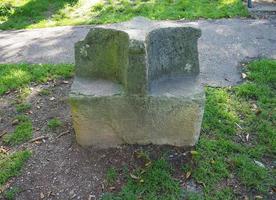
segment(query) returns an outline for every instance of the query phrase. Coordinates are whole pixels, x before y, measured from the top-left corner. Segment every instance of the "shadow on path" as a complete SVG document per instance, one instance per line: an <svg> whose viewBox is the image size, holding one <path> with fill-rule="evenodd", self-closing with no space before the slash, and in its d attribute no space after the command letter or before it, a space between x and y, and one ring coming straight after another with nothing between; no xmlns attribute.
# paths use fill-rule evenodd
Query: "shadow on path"
<svg viewBox="0 0 276 200"><path fill-rule="evenodd" d="M14 10L12 14L8 16L8 20L0 25L0 29L4 30L11 29L22 29L26 28L31 25L35 24L43 20L49 19L51 18L67 5L74 5L80 0L30 0L29 2L23 5L18 7L14 7L8 4L5 6L9 7Z"/></svg>

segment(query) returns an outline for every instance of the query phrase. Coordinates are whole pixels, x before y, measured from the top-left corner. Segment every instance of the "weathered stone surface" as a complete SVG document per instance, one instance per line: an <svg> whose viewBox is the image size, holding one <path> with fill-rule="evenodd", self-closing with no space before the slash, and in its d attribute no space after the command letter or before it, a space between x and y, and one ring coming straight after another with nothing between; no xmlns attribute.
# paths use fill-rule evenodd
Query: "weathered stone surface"
<svg viewBox="0 0 276 200"><path fill-rule="evenodd" d="M179 146L188 145L194 145L198 139L203 115L205 98L204 91L197 78L199 71L197 40L200 36L200 30L188 27L155 27L150 21L143 18L137 18L130 22L92 29L84 40L77 43L75 47L76 61L76 77L72 86L70 98L73 120L77 141L84 146L113 147L124 143L133 144L166 144Z"/></svg>
<svg viewBox="0 0 276 200"><path fill-rule="evenodd" d="M99 28L91 29L84 41L81 41L75 44L76 73L78 77L89 78L87 79L96 78L101 78L106 79L115 80L122 83L124 82L124 73L128 64L128 53L129 39L128 34L122 31L110 29Z"/></svg>
<svg viewBox="0 0 276 200"><path fill-rule="evenodd" d="M78 142L84 146L95 145L93 146L106 147L115 146L123 143L134 144L147 144L151 143L156 144L167 144L179 146L188 145L194 145L199 136L201 123L204 107L204 92L200 86L194 84L194 78L185 79L181 77L171 80L160 81L152 86L152 90L151 95L141 96L135 95L125 96L121 87L116 83L100 81L89 81L88 85L86 81L80 79L76 79L72 88L71 97L71 103L74 126Z"/></svg>
<svg viewBox="0 0 276 200"><path fill-rule="evenodd" d="M171 27L167 28L155 29L148 34L146 39L148 59L148 63L150 67L148 68L149 78L150 80L154 80L159 78L163 76L185 74L199 74L199 66L197 44L197 40L200 36L200 32L194 28L186 27Z"/></svg>

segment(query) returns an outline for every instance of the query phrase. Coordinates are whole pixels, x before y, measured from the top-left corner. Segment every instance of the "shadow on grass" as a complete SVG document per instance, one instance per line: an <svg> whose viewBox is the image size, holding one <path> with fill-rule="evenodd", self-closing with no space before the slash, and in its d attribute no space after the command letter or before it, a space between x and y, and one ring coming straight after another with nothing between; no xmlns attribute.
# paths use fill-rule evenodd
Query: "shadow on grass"
<svg viewBox="0 0 276 200"><path fill-rule="evenodd" d="M11 29L23 29L35 24L39 23L41 21L45 20L50 19L62 9L67 5L73 6L80 0L30 0L30 1L23 5L18 7L10 5L8 6L12 7L13 11L11 15L6 14L8 18L4 23L0 24L0 29L4 30Z"/></svg>
<svg viewBox="0 0 276 200"><path fill-rule="evenodd" d="M114 0L103 3L99 3L92 8L92 10L95 14L95 17L90 20L89 24L95 24L110 23L124 21L128 20L136 16L142 16L147 17L154 20L164 20L171 19L169 20L182 19L191 19L193 20L201 18L208 18L215 19L220 18L243 17L248 16L248 12L240 0L228 0L224 1L220 0L216 1L206 0L191 1L187 0L180 0L170 1L166 0L154 1L146 0L142 1L118 0Z"/></svg>

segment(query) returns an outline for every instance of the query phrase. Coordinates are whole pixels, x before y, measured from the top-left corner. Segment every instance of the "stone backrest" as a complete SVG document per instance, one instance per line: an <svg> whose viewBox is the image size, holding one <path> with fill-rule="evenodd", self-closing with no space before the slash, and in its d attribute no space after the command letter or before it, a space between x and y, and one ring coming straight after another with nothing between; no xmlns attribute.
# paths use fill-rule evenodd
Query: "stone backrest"
<svg viewBox="0 0 276 200"><path fill-rule="evenodd" d="M102 27L92 28L83 41L76 43L75 47L76 69L76 76L80 78L89 79L104 79L118 82L123 85L126 94L147 95L151 89L151 86L153 82L162 78L178 76L184 76L189 75L193 76L199 74L199 66L197 46L197 41L201 34L200 30L189 27L155 27L149 21L139 18L133 21L130 28L120 27ZM143 27L143 24L146 24L146 31Z"/></svg>

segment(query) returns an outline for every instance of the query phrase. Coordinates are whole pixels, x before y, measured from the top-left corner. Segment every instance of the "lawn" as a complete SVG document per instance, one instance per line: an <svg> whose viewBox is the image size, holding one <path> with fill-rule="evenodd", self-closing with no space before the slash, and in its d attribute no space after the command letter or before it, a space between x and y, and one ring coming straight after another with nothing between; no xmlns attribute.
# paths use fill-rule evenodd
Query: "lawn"
<svg viewBox="0 0 276 200"><path fill-rule="evenodd" d="M45 82L48 80L53 79L60 77L68 77L72 76L73 72L74 69L72 65L67 64L51 65L44 64L44 65L37 64L33 65L25 64L17 64L19 65L13 64L0 64L0 95L8 91L20 88L24 88L25 85L26 87L29 83L34 82L40 83Z"/></svg>
<svg viewBox="0 0 276 200"><path fill-rule="evenodd" d="M135 16L143 16L152 19L166 20L167 19L190 19L209 18L213 19L235 17L243 17L248 15L247 9L243 4L241 0L199 0L195 1L185 0L138 0L134 1L130 0L101 0L96 3L92 0L39 0L0 0L0 30L34 28L68 25L93 24L100 24L117 22L127 20Z"/></svg>
<svg viewBox="0 0 276 200"><path fill-rule="evenodd" d="M140 151L137 160L143 160L142 164L136 166L132 164L123 169L112 165L106 172L105 180L107 184L106 188L118 187L118 180L123 180L118 191L108 192L103 196L103 200L133 200L137 199L158 200L177 200L186 197L190 199L236 199L243 198L254 199L258 198L271 199L275 197L276 174L275 172L276 136L276 60L257 60L245 65L243 73L246 77L245 82L238 86L223 88L206 87L207 98L201 136L197 146L188 152L190 159L180 166L168 159L167 152L161 152L161 156L153 158L147 152ZM2 143L4 147L0 153L0 186L4 185L12 177L18 175L24 163L31 153L27 150L22 151L16 148L32 138L33 123L28 116L29 110L35 106L25 103L20 97L20 102L13 105L17 113L15 119L18 120L14 130L3 137ZM70 77L73 72L73 65L34 65L23 64L19 65L0 65L0 89L3 99L7 93L12 94L15 90L20 91L34 82L40 83L52 79L62 77ZM67 128L62 124L63 118L49 118L45 126L52 132L61 126ZM188 182L192 181L201 188L200 192L193 192L184 190L181 184ZM49 98L50 91L42 90L39 98ZM8 196L14 196L18 188L12 188L6 191ZM4 149L18 150L11 153ZM21 73L10 73L12 71Z"/></svg>

